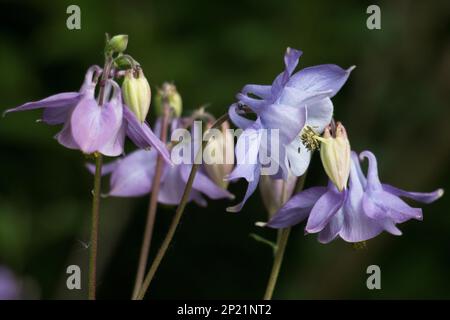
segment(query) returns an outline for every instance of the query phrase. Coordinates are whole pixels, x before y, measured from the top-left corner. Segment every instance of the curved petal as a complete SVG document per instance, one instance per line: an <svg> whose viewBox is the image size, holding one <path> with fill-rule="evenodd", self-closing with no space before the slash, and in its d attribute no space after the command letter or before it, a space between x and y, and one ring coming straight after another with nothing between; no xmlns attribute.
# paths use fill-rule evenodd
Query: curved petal
<svg viewBox="0 0 450 320"><path fill-rule="evenodd" d="M204 194L206 194L209 198L213 199L217 199L226 198L232 199L235 197L226 190L216 185L216 184L200 171L198 170L193 182L193 189L197 190ZM190 173L192 169L192 165L180 165L180 170L182 179L185 185L187 183Z"/></svg>
<svg viewBox="0 0 450 320"><path fill-rule="evenodd" d="M126 197L142 196L150 192L156 164L157 153L153 150L148 151L146 150L138 150L131 153L120 161L116 166L112 173L110 182L111 184L109 195L113 196Z"/></svg>
<svg viewBox="0 0 450 320"><path fill-rule="evenodd" d="M326 191L326 187L314 187L305 190L293 196L274 216L266 225L273 228L284 228L292 226L297 224L306 219L314 205L318 200Z"/></svg>
<svg viewBox="0 0 450 320"><path fill-rule="evenodd" d="M258 165L254 165L253 167L253 171L252 175L255 179L249 181L248 187L244 196L243 201L238 204L234 206L230 207L229 206L226 210L227 212L231 212L233 213L241 211L242 208L248 199L255 191L257 187L259 181L260 173L260 166Z"/></svg>
<svg viewBox="0 0 450 320"><path fill-rule="evenodd" d="M65 123L68 120L71 113L76 104L72 104L74 105L69 105L57 108L46 108L43 110L42 119L43 122L49 125L56 125Z"/></svg>
<svg viewBox="0 0 450 320"><path fill-rule="evenodd" d="M262 99L266 100L271 98L271 90L272 86L270 85L265 85L247 84L249 85L245 85L241 91L242 93L246 95L251 94L255 95Z"/></svg>
<svg viewBox="0 0 450 320"><path fill-rule="evenodd" d="M88 154L98 151L114 136L120 128L122 120L122 110L121 106L113 103L107 103L100 108L94 98L83 98L75 108L72 114L71 119L72 136L83 152Z"/></svg>
<svg viewBox="0 0 450 320"><path fill-rule="evenodd" d="M126 131L126 126L124 122L123 122L120 128L114 136L104 145L98 151L104 155L113 157L121 155L124 151L124 146Z"/></svg>
<svg viewBox="0 0 450 320"><path fill-rule="evenodd" d="M345 70L336 65L330 64L325 64L316 66L305 68L294 74L286 85L288 87L292 87L306 91L330 91L329 97L333 97L341 88L345 83L354 67L351 67Z"/></svg>
<svg viewBox="0 0 450 320"><path fill-rule="evenodd" d="M327 192L323 194L315 204L312 209L309 217L307 223L305 230L309 233L314 233L319 232L324 229L329 221L341 208L346 197L346 192L339 192L330 181Z"/></svg>
<svg viewBox="0 0 450 320"><path fill-rule="evenodd" d="M42 108L69 108L75 106L80 100L83 96L83 94L76 92L67 92L63 93L59 93L38 101L29 102L17 107L6 110L3 114L4 117L8 113L13 112L24 111Z"/></svg>
<svg viewBox="0 0 450 320"><path fill-rule="evenodd" d="M285 54L284 59L285 67L285 71L278 75L272 84L271 93L274 98L278 96L283 88L289 80L290 77L297 65L300 57L302 55L302 51L294 49L288 47Z"/></svg>
<svg viewBox="0 0 450 320"><path fill-rule="evenodd" d="M329 98L325 98L321 100L307 105L306 107L307 111L306 115L306 125L307 125L314 129L315 132L321 134L324 130L330 123L332 119L333 113L333 104Z"/></svg>
<svg viewBox="0 0 450 320"><path fill-rule="evenodd" d="M280 146L285 146L292 142L298 135L304 126L306 121L306 107L294 107L289 105L274 104L267 106L266 111L260 115L261 123L265 129L279 130Z"/></svg>
<svg viewBox="0 0 450 320"><path fill-rule="evenodd" d="M318 241L321 243L325 244L330 242L336 238L341 230L343 225L344 218L343 213L343 209L340 209L329 221L325 228L321 231L320 232L318 236Z"/></svg>
<svg viewBox="0 0 450 320"><path fill-rule="evenodd" d="M79 146L77 143L74 139L72 133L71 123L70 121L66 121L61 131L55 135L55 137L60 144L69 149L77 150L81 148Z"/></svg>
<svg viewBox="0 0 450 320"><path fill-rule="evenodd" d="M300 139L294 139L286 148L287 156L292 174L296 176L300 176L304 174L309 166L312 155L311 151L308 150L301 141Z"/></svg>
<svg viewBox="0 0 450 320"><path fill-rule="evenodd" d="M175 166L166 166L165 174L161 183L160 190L158 196L158 201L165 204L172 205L176 205L180 203L186 184L183 180L181 174L181 168L180 164ZM188 200L191 200L193 196L192 191Z"/></svg>
<svg viewBox="0 0 450 320"><path fill-rule="evenodd" d="M254 121L253 121L242 116L238 113L238 107L236 103L230 106L228 112L229 116L231 120L237 127L242 129L246 129L250 127L254 124Z"/></svg>
<svg viewBox="0 0 450 320"><path fill-rule="evenodd" d="M143 148L154 147L163 157L166 162L171 164L170 156L166 146L153 132L149 126L145 122L141 123L136 117L132 111L125 105L123 105L123 112L124 118L127 123L126 134L138 147Z"/></svg>
<svg viewBox="0 0 450 320"><path fill-rule="evenodd" d="M444 193L444 189L438 189L432 192L425 193L419 192L411 192L400 189L388 184L382 184L382 186L383 190L397 196L409 198L419 202L426 203L431 203L442 197Z"/></svg>

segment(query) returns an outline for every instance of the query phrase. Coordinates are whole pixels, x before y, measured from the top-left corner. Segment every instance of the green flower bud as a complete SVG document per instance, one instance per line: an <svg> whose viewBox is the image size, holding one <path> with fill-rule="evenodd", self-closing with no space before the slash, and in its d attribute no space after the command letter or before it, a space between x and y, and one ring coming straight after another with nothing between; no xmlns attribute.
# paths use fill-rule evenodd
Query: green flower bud
<svg viewBox="0 0 450 320"><path fill-rule="evenodd" d="M175 85L165 82L160 90L159 89L155 98L155 108L157 116L163 116L164 112L164 102L167 101L171 108L173 112L175 117L180 117L182 113L182 99L179 93L178 93Z"/></svg>
<svg viewBox="0 0 450 320"><path fill-rule="evenodd" d="M213 134L209 142L204 151L206 157L204 167L209 177L218 185L225 189L228 187L228 181L223 179L232 172L234 165L234 136L230 129L229 121L225 121L221 126L218 134ZM210 129L212 123L208 123L207 129Z"/></svg>
<svg viewBox="0 0 450 320"><path fill-rule="evenodd" d="M124 101L137 117L139 121L144 122L148 113L150 105L151 99L151 91L150 86L146 78L143 73L141 67L136 70L132 70L134 69L127 70L124 79L122 86L122 92Z"/></svg>
<svg viewBox="0 0 450 320"><path fill-rule="evenodd" d="M108 45L108 49L109 49L117 53L121 53L125 51L127 47L128 41L128 35L116 35L109 40Z"/></svg>
<svg viewBox="0 0 450 320"><path fill-rule="evenodd" d="M325 130L323 136L320 140L321 142L320 153L323 166L328 176L338 189L340 191L344 190L346 187L350 172L351 154L350 144L344 127L341 123L337 123L335 135L332 137L329 126Z"/></svg>

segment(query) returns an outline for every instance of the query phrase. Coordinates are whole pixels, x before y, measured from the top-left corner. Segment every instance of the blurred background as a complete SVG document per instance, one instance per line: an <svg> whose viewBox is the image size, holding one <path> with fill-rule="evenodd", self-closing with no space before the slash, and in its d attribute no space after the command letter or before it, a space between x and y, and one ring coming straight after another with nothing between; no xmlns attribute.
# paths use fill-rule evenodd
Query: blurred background
<svg viewBox="0 0 450 320"><path fill-rule="evenodd" d="M0 1L0 70L1 110L59 92L78 90L88 65L103 63L104 32L129 34L128 52L140 62L153 89L165 81L174 81L183 97L185 113L207 102L211 113L220 116L234 100L234 95L247 83L269 84L283 68L283 55L287 46L303 50L300 67L333 62L343 67L357 66L346 85L334 99L335 117L345 123L354 151L370 149L378 156L381 180L408 190L431 191L438 187L449 188L450 126L450 1L380 1L382 30L368 30L366 25L368 1L197 1L166 0L154 1ZM73 299L86 297L87 267L92 176L84 169L85 158L81 153L63 148L52 137L60 129L34 122L40 117L40 111L12 114L0 121L0 264L4 283L17 282L21 289L21 297L33 299ZM303 236L303 224L293 229L274 297L280 299L357 298L450 298L450 226L449 197L445 196L435 203L424 207L424 222L411 221L400 226L404 234L400 237L384 234L367 242L367 248L359 250L340 240L327 245L318 244L315 235ZM152 299L179 298L240 298L257 299L262 297L272 264L272 249L248 237L251 232L274 240L276 232L255 227L254 222L267 220L260 196L257 192L239 214L226 213L227 201L210 201L206 209L190 203L174 240L148 293ZM107 198L101 204L99 298L128 299L131 294L147 209L148 197L131 199ZM155 254L176 209L162 206L158 213L151 255ZM66 267L72 263L82 267L82 290L66 290ZM369 291L366 286L366 268L372 264L380 265L382 290ZM81 7L81 30L68 30L66 9L72 3ZM327 182L317 154L306 183L306 187ZM238 199L242 198L247 183L241 181L230 186ZM108 189L108 181L104 180L103 189Z"/></svg>

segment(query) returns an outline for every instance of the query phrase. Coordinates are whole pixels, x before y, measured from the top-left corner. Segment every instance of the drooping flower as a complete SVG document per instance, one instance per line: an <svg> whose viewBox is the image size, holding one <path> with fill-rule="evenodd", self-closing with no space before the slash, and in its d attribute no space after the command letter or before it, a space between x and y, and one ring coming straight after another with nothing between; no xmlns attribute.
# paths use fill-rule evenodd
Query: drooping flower
<svg viewBox="0 0 450 320"><path fill-rule="evenodd" d="M97 66L92 66L87 71L84 82L79 92L67 92L54 95L41 100L27 103L12 109L6 110L4 114L12 112L23 111L44 108L42 121L50 125L63 124L63 129L55 136L59 143L70 149L78 149L87 154L98 152L107 156L117 156L123 153L124 140L127 135L139 148L146 148L153 147L161 153L166 161L170 161L169 154L165 146L154 134L147 123L139 121L136 116L122 101L121 91L116 82L110 79L105 83L105 101L101 107L95 98L96 81L103 70Z"/></svg>
<svg viewBox="0 0 450 320"><path fill-rule="evenodd" d="M319 233L318 238L319 242L328 243L338 236L348 242L361 242L372 238L385 231L395 235L402 235L396 225L411 219L422 220L422 210L410 206L399 197L405 197L419 202L430 203L443 196L443 190L439 189L429 193L411 192L405 191L389 185L381 183L378 176L377 162L375 156L369 151L365 151L360 154L361 160L367 158L369 162L367 177L363 174L357 154L352 152L349 188L340 192L330 180L328 187L312 187L297 194L288 201L266 225L273 228L283 228L292 226L307 219L305 231L309 233Z"/></svg>
<svg viewBox="0 0 450 320"><path fill-rule="evenodd" d="M249 183L247 191L242 202L236 206L226 209L231 212L239 212L246 201L256 188L263 165L259 159L262 150L279 168L276 177L286 179L290 172L296 176L300 176L304 174L310 162L311 154L298 137L307 126L313 128L319 135L331 121L333 110L333 106L330 98L336 94L346 81L353 67L345 70L335 65L328 64L315 66L303 69L293 74L294 70L297 66L301 51L288 48L285 55L285 71L278 75L271 85L246 85L237 96L238 102L230 106L229 111L230 118L236 126L244 130L237 143L236 150L237 165L234 171L230 174L229 179L245 178ZM275 130L278 134L278 141L265 142L264 135L268 135L267 130ZM257 114L256 120L251 120L244 117L241 112L246 108ZM252 162L241 162L246 159Z"/></svg>
<svg viewBox="0 0 450 320"><path fill-rule="evenodd" d="M102 174L111 174L109 196L124 197L134 197L146 195L151 192L158 154L154 149L149 150L138 150L131 153L122 159L119 159L105 166ZM184 164L164 165L157 202L170 205L174 205L179 204L192 168L192 162ZM202 170L199 170L195 177L189 201L194 201L201 206L205 206L206 204L203 194L212 199L228 198L233 200L234 196L231 193L215 184ZM177 128L180 119L174 119L172 122L172 130ZM93 173L94 167L89 165L88 168ZM158 124L154 132L159 131Z"/></svg>

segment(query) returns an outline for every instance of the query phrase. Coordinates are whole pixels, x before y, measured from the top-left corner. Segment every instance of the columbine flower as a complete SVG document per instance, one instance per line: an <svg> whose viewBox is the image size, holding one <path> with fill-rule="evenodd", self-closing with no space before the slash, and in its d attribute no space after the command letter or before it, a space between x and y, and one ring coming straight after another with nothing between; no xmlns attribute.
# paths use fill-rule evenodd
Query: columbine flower
<svg viewBox="0 0 450 320"><path fill-rule="evenodd" d="M87 71L84 82L79 92L68 92L57 94L41 100L27 103L18 107L8 110L4 113L30 110L44 108L42 121L51 125L63 124L63 129L55 136L59 143L70 149L78 149L87 154L98 152L108 156L117 156L123 153L124 140L126 135L140 148L147 148L152 146L163 155L166 161L170 161L169 155L165 146L153 133L147 123L141 123L127 106L123 104L119 86L112 80L107 80L105 97L109 97L111 89L113 92L110 98L105 100L101 107L95 98L96 81L102 71L99 66L92 66Z"/></svg>
<svg viewBox="0 0 450 320"><path fill-rule="evenodd" d="M294 70L297 66L301 51L288 48L284 58L286 69L274 81L271 85L246 85L237 96L238 102L232 105L229 110L229 115L235 126L245 130L237 142L236 151L237 165L235 170L230 174L229 179L245 178L249 183L246 195L241 203L226 210L233 212L240 211L245 202L254 191L258 183L262 165L258 159L261 148L265 148L266 154L272 154L273 148L279 148L279 159L271 158L279 167L278 177L286 179L289 173L287 166L290 165L290 171L297 176L303 175L309 165L311 153L302 143L299 136L305 128L312 128L319 135L331 121L333 110L333 106L330 99L337 93L346 81L353 67L345 70L335 65L328 64L305 68L294 74ZM279 130L279 143L265 146L261 144L265 129L274 129ZM242 108L247 108L256 113L257 119L253 121L241 116ZM245 163L245 159L252 160Z"/></svg>
<svg viewBox="0 0 450 320"><path fill-rule="evenodd" d="M154 149L150 150L138 150L131 153L122 159L117 160L105 166L101 174L107 174L111 173L109 196L126 197L133 197L142 196L150 193L152 189L152 184L155 171L158 154ZM174 205L179 204L192 168L192 164L182 164L184 163L170 166L164 166L158 197L158 202L170 205ZM203 193L212 199L229 198L233 200L234 196L226 190L216 185L205 173L200 170L196 174L190 196L190 201L194 201L201 206L205 206L206 202L202 195ZM178 127L179 119L172 120L172 130ZM94 167L89 165L88 168L93 173ZM155 132L160 131L156 127Z"/></svg>
<svg viewBox="0 0 450 320"><path fill-rule="evenodd" d="M328 243L338 236L348 242L361 242L372 238L385 231L395 235L401 235L401 231L397 228L396 224L405 222L410 219L422 220L422 210L410 206L399 197L409 198L424 203L430 203L443 196L443 190L439 189L431 193L408 192L380 182L378 177L377 162L375 156L369 151L365 151L360 154L361 160L366 157L369 161L367 178L363 173L356 153L352 152L352 157L349 184L349 188L339 192L334 184L330 181L327 187L315 187L304 190L290 199L266 225L273 228L283 228L292 226L308 218L305 230L309 233L319 233L318 240L323 243Z"/></svg>

